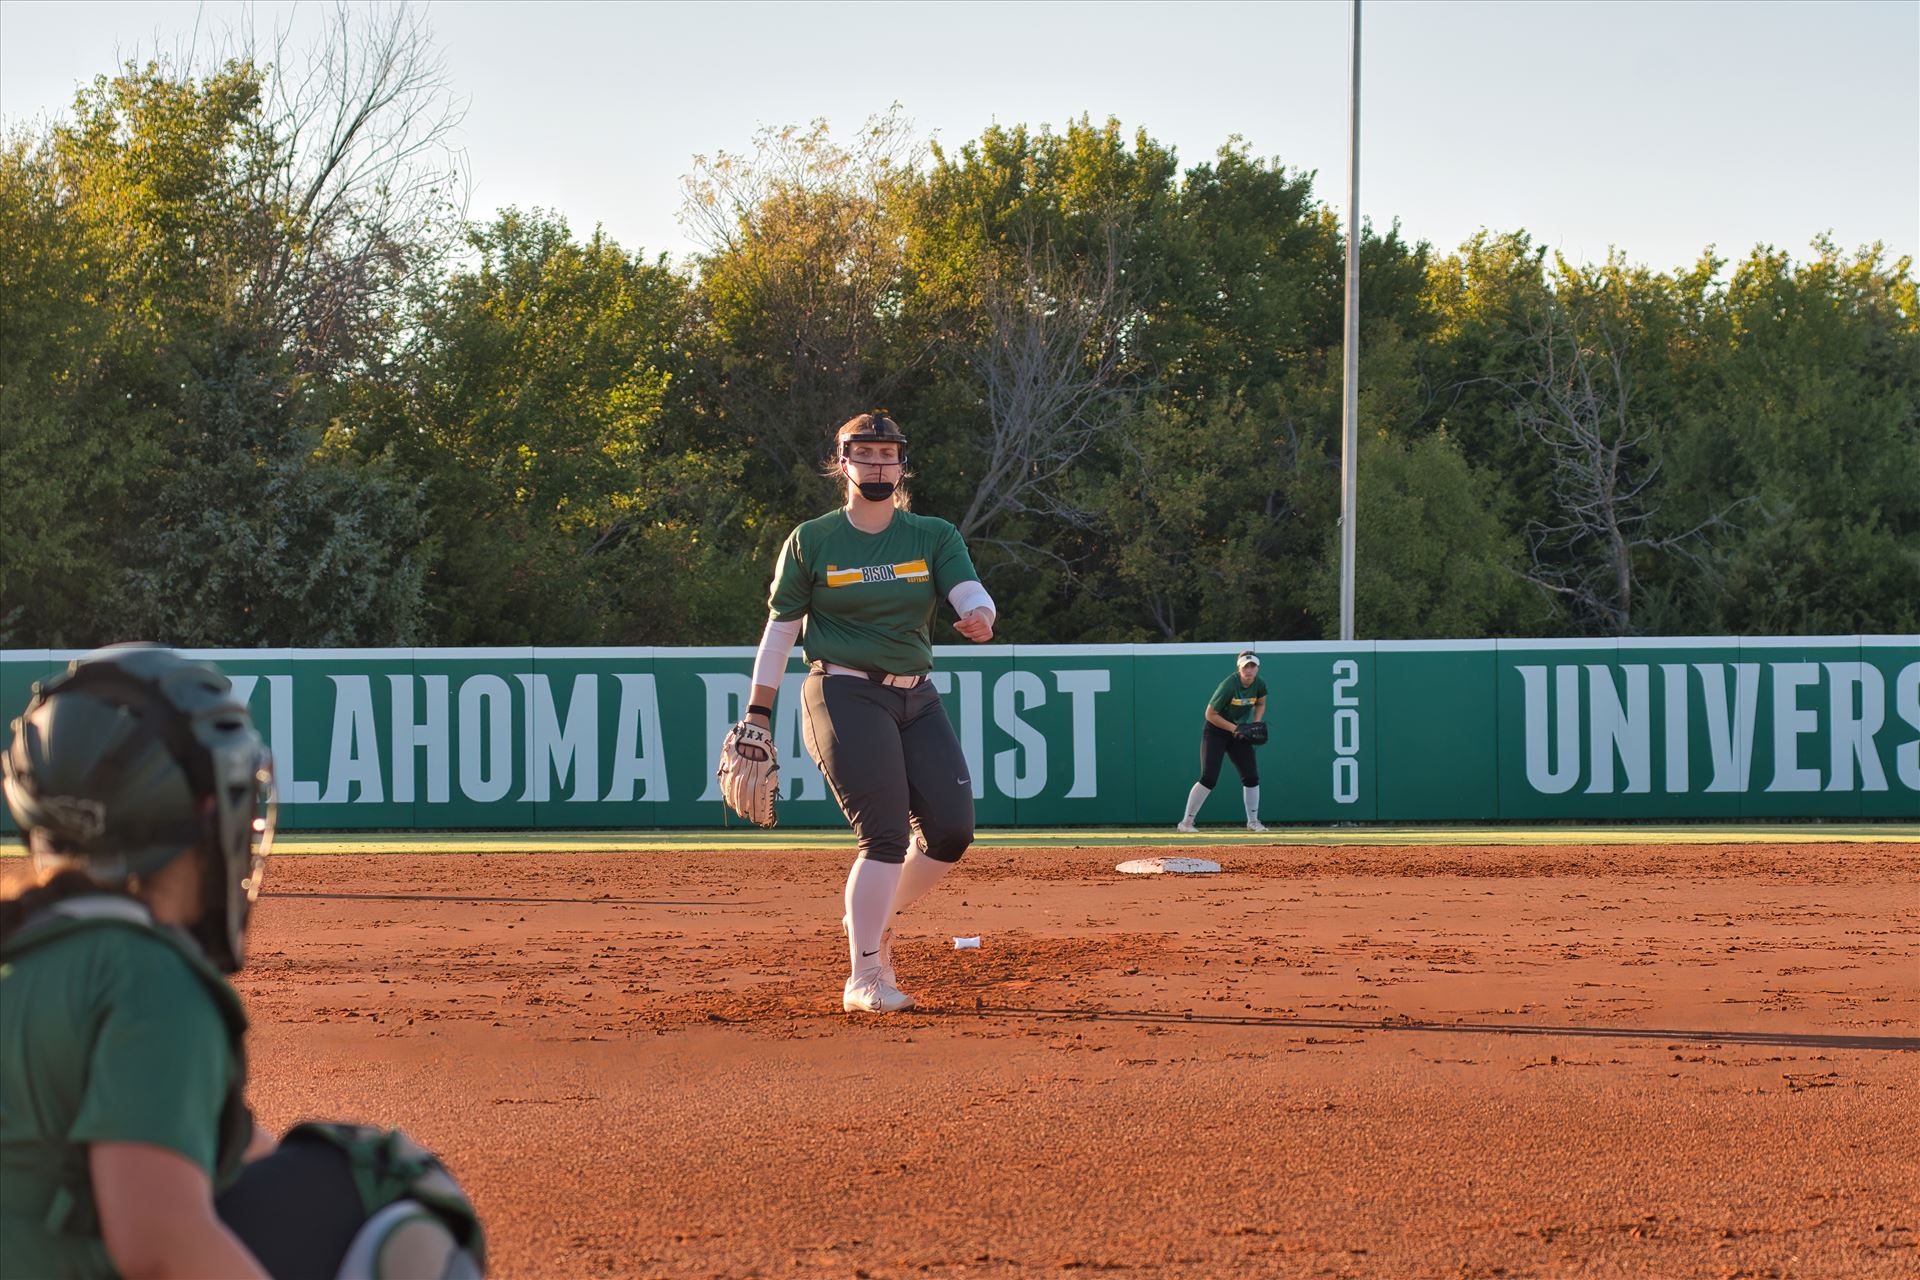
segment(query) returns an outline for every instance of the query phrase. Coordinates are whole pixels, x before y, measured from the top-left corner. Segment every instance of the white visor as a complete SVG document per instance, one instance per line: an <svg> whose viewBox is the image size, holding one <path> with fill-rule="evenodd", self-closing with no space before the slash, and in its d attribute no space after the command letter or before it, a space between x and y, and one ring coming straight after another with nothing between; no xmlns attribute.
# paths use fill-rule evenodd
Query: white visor
<svg viewBox="0 0 1920 1280"><path fill-rule="evenodd" d="M1237 662L1238 666L1252 665L1256 667L1260 666L1260 658L1249 650L1238 655Z"/></svg>

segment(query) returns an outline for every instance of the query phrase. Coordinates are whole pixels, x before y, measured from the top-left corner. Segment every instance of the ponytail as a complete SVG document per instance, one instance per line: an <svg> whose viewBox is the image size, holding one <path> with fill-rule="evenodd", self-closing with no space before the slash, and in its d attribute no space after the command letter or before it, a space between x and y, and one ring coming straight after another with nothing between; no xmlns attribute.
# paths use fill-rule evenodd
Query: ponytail
<svg viewBox="0 0 1920 1280"><path fill-rule="evenodd" d="M75 897L103 894L132 897L123 887L100 884L84 870L68 867L57 872L43 882L31 886L18 895L10 898L0 898L0 945L7 943L20 926L42 911L62 901Z"/></svg>

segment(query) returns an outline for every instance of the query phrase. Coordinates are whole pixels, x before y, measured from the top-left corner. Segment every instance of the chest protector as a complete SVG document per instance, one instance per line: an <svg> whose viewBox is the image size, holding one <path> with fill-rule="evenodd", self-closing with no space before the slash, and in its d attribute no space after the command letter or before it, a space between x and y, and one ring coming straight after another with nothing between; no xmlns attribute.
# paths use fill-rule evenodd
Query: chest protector
<svg viewBox="0 0 1920 1280"><path fill-rule="evenodd" d="M248 1020L237 993L183 932L155 924L143 906L133 900L111 895L91 895L62 900L28 918L0 948L0 963L8 963L72 937L104 930L131 930L159 940L175 950L201 982L220 1015L229 1037L230 1079L220 1113L214 1185L216 1189L231 1183L238 1174L253 1131L253 1117L245 1102L246 1062L244 1038ZM91 1235L99 1231L90 1183L62 1191L49 1211L48 1229Z"/></svg>

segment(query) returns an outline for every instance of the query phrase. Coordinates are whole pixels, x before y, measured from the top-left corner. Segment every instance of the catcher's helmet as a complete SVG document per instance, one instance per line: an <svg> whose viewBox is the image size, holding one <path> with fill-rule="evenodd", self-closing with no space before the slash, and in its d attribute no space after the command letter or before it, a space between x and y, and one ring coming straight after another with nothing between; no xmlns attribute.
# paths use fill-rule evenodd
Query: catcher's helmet
<svg viewBox="0 0 1920 1280"><path fill-rule="evenodd" d="M259 889L276 822L270 755L226 677L214 667L151 644L105 648L73 662L60 677L34 686L31 702L12 726L12 739L0 764L0 787L38 868L76 868L109 885L151 874L187 852L203 857L204 908L192 931L212 962L228 973L242 966L247 915Z"/></svg>

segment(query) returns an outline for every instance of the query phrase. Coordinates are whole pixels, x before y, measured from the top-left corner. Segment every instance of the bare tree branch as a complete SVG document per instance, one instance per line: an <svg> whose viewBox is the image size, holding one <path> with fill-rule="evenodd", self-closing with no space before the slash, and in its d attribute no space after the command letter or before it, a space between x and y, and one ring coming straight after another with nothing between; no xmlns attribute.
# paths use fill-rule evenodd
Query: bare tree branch
<svg viewBox="0 0 1920 1280"><path fill-rule="evenodd" d="M1528 343L1535 369L1531 376L1503 384L1513 396L1516 421L1545 447L1549 461L1549 482L1556 518L1532 521L1527 528L1533 585L1568 600L1579 618L1618 636L1632 632L1636 552L1691 554L1708 532L1726 523L1724 510L1682 533L1658 535L1661 510L1655 500L1659 463L1649 455L1655 432L1636 410L1629 343L1605 317L1571 314L1562 302L1552 301Z"/></svg>
<svg viewBox="0 0 1920 1280"><path fill-rule="evenodd" d="M289 26L261 32L248 9L240 22L173 63L184 78L232 64L251 68L262 77L262 104L250 171L243 176L254 217L249 243L223 247L248 274L243 301L269 339L282 345L303 373L353 372L377 356L379 336L417 278L442 266L462 238L468 189L464 154L453 143L465 106L453 100L443 57L434 46L424 8L401 4L353 5L337 0L317 41L303 52L294 48Z"/></svg>
<svg viewBox="0 0 1920 1280"><path fill-rule="evenodd" d="M1033 515L1085 528L1093 518L1067 499L1063 482L1073 467L1101 436L1131 411L1132 400L1118 382L1128 306L1120 280L1120 236L1109 226L1100 259L1071 267L1059 263L1050 248L1039 248L1031 239L1023 246L1011 282L989 273L982 286L984 334L967 361L980 384L987 415L984 471L973 498L957 526L971 540L1011 516Z"/></svg>

